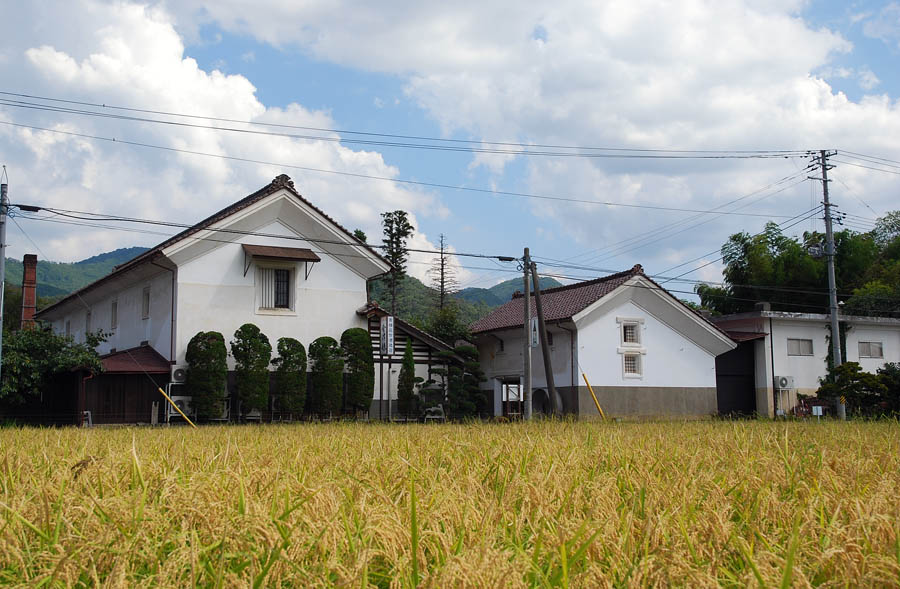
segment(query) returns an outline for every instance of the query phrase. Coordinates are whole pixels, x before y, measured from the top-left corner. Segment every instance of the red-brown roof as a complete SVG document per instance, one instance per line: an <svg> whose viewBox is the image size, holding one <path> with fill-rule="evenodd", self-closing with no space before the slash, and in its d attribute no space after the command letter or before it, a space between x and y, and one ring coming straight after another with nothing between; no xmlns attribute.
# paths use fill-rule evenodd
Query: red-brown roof
<svg viewBox="0 0 900 589"><path fill-rule="evenodd" d="M153 374L168 374L171 367L170 362L148 345L115 352L101 357L103 373L134 374L148 373Z"/></svg>
<svg viewBox="0 0 900 589"><path fill-rule="evenodd" d="M557 321L569 319L623 284L635 275L643 274L642 267L638 264L629 270L588 281L540 291L545 321ZM469 326L473 334L523 326L524 296L520 293L515 293L513 299ZM533 294L530 307L532 318L537 315Z"/></svg>
<svg viewBox="0 0 900 589"><path fill-rule="evenodd" d="M290 260L320 262L321 258L311 250L306 248L299 248L272 246L245 244L241 244L245 253L258 258L283 259Z"/></svg>
<svg viewBox="0 0 900 589"><path fill-rule="evenodd" d="M225 208L130 260L114 268L113 272L70 294L59 301L45 308L37 313L38 318L49 311L90 290L123 272L155 258L167 247L193 234L203 230L214 224L278 191L283 188L291 193L299 200L322 216L345 234L354 242L364 247L390 267L391 265L384 257L367 244L359 240L349 231L320 209L307 200L295 189L293 181L285 174L281 174L266 186Z"/></svg>

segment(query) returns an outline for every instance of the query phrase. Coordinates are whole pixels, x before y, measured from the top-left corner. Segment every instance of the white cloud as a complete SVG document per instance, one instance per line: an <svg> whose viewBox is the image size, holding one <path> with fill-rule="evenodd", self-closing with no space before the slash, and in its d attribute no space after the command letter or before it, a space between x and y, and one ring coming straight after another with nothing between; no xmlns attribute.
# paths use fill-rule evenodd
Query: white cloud
<svg viewBox="0 0 900 589"><path fill-rule="evenodd" d="M863 32L866 36L879 39L887 43L892 43L900 48L900 3L894 2L890 2L879 11L878 15L864 21Z"/></svg>
<svg viewBox="0 0 900 589"><path fill-rule="evenodd" d="M858 73L857 78L859 86L864 90L868 91L873 89L881 83L880 79L868 68L863 68Z"/></svg>
<svg viewBox="0 0 900 589"><path fill-rule="evenodd" d="M300 192L350 229L361 227L375 244L380 241L379 212L399 208L423 215L447 215L447 210L432 193L385 182L292 169L290 165L396 178L400 170L386 164L378 152L353 150L332 142L302 140L141 123L124 126L113 121L71 115L62 117L2 107L0 118L58 130L111 137L174 148L285 164L289 166L252 164L190 154L143 149L43 131L0 126L0 141L5 146L12 178L11 193L16 201L55 207L188 222L196 221L253 191L283 172L292 176ZM188 56L170 15L157 7L86 2L79 6L62 5L54 12L39 6L23 17L16 44L23 58L0 65L0 71L36 94L235 119L328 128L336 126L328 111L312 111L295 102L283 108L265 106L256 96L256 87L243 76L203 70ZM19 222L50 259L73 261L116 247L135 244L150 245L163 239L160 235L135 234L28 221ZM13 237L9 255L18 256L33 249L25 239ZM417 234L413 240L422 250L433 247L423 234ZM81 19L92 22L91 26L67 27L63 24ZM65 31L64 36L46 34L57 30Z"/></svg>

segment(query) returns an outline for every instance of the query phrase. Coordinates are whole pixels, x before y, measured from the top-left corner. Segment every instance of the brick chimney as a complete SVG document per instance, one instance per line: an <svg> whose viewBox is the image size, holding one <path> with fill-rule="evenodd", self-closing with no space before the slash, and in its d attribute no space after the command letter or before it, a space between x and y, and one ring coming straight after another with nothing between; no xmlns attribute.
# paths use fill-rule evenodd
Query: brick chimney
<svg viewBox="0 0 900 589"><path fill-rule="evenodd" d="M34 317L36 310L36 279L37 257L35 254L26 254L23 259L22 309L21 320L21 325L23 329L34 327Z"/></svg>

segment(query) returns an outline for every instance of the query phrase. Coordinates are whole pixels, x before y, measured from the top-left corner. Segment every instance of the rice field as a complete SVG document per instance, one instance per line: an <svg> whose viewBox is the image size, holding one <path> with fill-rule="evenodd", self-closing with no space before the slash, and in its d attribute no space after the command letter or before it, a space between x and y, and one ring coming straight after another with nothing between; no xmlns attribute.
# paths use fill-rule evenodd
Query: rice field
<svg viewBox="0 0 900 589"><path fill-rule="evenodd" d="M453 587L579 586L900 586L900 426L895 422L867 423L677 422L641 423L542 422L526 424L411 425L347 424L95 429L0 429L0 581L3 585L54 586Z"/></svg>

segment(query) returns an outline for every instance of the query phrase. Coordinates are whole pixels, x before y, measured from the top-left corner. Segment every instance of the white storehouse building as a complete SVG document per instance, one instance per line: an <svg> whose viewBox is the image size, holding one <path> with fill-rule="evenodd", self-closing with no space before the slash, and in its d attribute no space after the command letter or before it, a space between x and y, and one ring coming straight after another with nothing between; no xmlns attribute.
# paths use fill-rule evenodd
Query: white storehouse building
<svg viewBox="0 0 900 589"><path fill-rule="evenodd" d="M582 372L586 375L604 412L610 415L660 416L666 415L707 416L717 414L716 357L735 348L736 344L721 330L685 305L644 274L640 264L630 270L593 280L541 291L554 379L558 394L557 405L567 414L598 415L595 404L582 380ZM523 341L524 297L518 292L511 300L471 326L480 355L481 366L487 377L484 387L493 392L495 415L521 413L520 391L523 378ZM537 412L546 411L550 405L541 348L535 347L532 355L533 393L532 407ZM536 316L535 302L532 294L531 315Z"/></svg>
<svg viewBox="0 0 900 589"><path fill-rule="evenodd" d="M78 412L91 411L94 422L151 422L152 401L160 399L154 384L169 382L170 375L185 365L185 351L191 338L200 331L220 331L228 342L237 328L247 322L255 323L274 345L280 337L292 337L307 346L320 335L339 339L344 330L353 327L368 329L368 319L356 311L367 304L367 281L392 269L386 260L298 193L289 177L281 174L266 186L120 266L106 276L38 313L36 319L51 324L54 330L84 342L85 333L101 329L111 335L99 348L106 369L103 375L85 382L78 394ZM229 356L229 369L233 369L233 359Z"/></svg>

